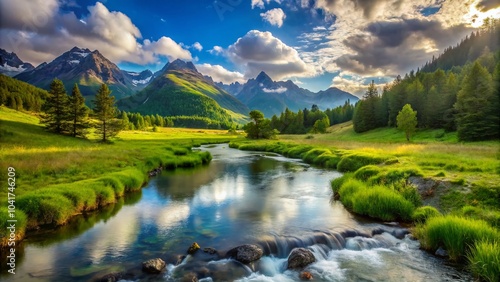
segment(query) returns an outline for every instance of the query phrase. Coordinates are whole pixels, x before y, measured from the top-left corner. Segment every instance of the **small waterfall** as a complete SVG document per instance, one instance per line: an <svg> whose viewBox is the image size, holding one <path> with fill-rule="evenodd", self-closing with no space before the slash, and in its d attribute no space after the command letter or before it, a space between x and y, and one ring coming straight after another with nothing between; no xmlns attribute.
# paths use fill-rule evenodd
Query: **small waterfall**
<svg viewBox="0 0 500 282"><path fill-rule="evenodd" d="M345 248L349 238L359 237L360 238L373 238L369 234L356 230L347 230L339 233L335 232L321 231L314 231L312 234L299 237L297 236L282 236L274 234L256 243L261 246L266 256L272 255L280 258L287 257L292 250L299 247L308 248L315 246L314 249L320 253L326 253L332 250L340 250Z"/></svg>

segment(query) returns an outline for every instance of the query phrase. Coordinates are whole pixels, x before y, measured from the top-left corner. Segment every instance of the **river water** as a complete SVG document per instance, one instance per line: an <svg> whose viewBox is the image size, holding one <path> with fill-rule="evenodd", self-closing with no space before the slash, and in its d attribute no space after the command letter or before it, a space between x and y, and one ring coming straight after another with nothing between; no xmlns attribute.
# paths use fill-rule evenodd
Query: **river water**
<svg viewBox="0 0 500 282"><path fill-rule="evenodd" d="M69 224L55 230L41 230L30 235L17 250L18 256L15 276L2 272L1 281L91 281L111 272L124 272L128 281L190 281L194 275L201 281L299 281L299 272L286 269L288 253L295 247L306 247L313 251L317 261L307 268L316 281L472 281L471 277L459 269L449 265L444 261L419 250L419 242L406 237L404 228L353 216L339 203L332 200L332 193L328 183L340 173L314 168L298 160L288 159L278 155L239 151L222 144L200 148L210 151L214 157L210 165L196 169L165 172L153 178L141 192L130 195L100 212L77 217ZM262 246L265 256L248 266L224 257L226 251L239 245L248 243ZM146 275L141 272L141 262L158 256L167 262L167 271L157 275ZM219 251L211 255L200 250L193 256L185 256L187 248L195 241L203 248L210 247Z"/></svg>

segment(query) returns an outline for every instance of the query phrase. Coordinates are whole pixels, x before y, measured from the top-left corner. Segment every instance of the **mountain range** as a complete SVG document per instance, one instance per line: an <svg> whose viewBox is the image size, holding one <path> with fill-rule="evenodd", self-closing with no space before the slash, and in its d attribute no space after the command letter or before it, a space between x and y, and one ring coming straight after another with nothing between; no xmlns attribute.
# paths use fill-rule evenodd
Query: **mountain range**
<svg viewBox="0 0 500 282"><path fill-rule="evenodd" d="M14 76L20 73L34 69L34 67L31 63L24 62L13 52L10 53L5 50L0 48L0 73L4 74L8 76Z"/></svg>
<svg viewBox="0 0 500 282"><path fill-rule="evenodd" d="M84 48L75 47L48 63L43 63L35 67L19 59L16 54L0 50L0 72L44 89L48 89L54 77L62 80L68 93L76 82L89 104L101 84L106 83L118 101L117 106L123 110L145 114L158 114L166 116L197 116L222 121L243 121L250 110L257 109L263 112L266 117L278 115L287 108L293 111L310 107L315 104L324 109L342 105L348 100L354 104L359 98L335 87L315 93L299 87L291 81L273 81L265 72L261 72L256 78L250 79L245 83L236 82L229 85L214 82L211 77L200 74L193 63L177 60L168 63L160 70L154 73L149 70L138 72L125 71L106 58L97 50L92 51Z"/></svg>

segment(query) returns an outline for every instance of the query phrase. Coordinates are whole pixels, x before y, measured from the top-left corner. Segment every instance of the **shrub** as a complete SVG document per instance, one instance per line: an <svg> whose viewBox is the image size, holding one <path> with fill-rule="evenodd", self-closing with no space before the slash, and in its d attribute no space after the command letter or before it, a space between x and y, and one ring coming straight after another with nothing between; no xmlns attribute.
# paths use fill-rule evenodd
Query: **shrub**
<svg viewBox="0 0 500 282"><path fill-rule="evenodd" d="M481 279L481 280L493 282L500 281L500 245L499 241L488 242L486 241L479 241L474 243L474 247L470 249L472 250L467 254L467 258L469 262L469 267L472 273Z"/></svg>
<svg viewBox="0 0 500 282"><path fill-rule="evenodd" d="M353 207L353 211L357 213L384 220L396 220L400 219L404 221L408 221L411 219L414 209L412 203L405 199L398 193L384 186L376 186L371 188L357 191L354 196Z"/></svg>
<svg viewBox="0 0 500 282"><path fill-rule="evenodd" d="M430 218L438 216L441 216L441 214L436 208L429 206L421 206L423 207L418 207L414 212L412 218L416 223L424 223Z"/></svg>
<svg viewBox="0 0 500 282"><path fill-rule="evenodd" d="M377 175L381 171L379 167L374 165L368 165L363 167L362 167L355 172L354 175L355 178L361 180L365 181L369 179L371 177Z"/></svg>
<svg viewBox="0 0 500 282"><path fill-rule="evenodd" d="M489 225L484 221L448 215L443 217L435 217L429 218L424 226L419 227L421 230L417 232L422 236L421 240L424 248L432 250L436 250L440 247L444 247L447 251L451 259L456 261L463 259L472 246L477 242L484 240L491 243L500 238L500 232Z"/></svg>

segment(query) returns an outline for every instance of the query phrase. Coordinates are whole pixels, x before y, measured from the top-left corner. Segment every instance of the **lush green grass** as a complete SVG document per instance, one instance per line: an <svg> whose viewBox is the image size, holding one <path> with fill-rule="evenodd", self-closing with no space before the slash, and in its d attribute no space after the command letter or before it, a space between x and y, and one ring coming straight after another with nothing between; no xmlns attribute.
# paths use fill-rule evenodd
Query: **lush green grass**
<svg viewBox="0 0 500 282"><path fill-rule="evenodd" d="M0 107L0 168L14 167L16 171L16 204L18 220L18 237L22 238L25 228L43 224L64 224L74 215L114 203L127 192L140 189L147 180L147 172L160 166L170 169L181 167L192 167L209 163L212 156L206 152L193 151L190 147L205 143L219 143L241 138L241 135L229 135L226 131L168 128L159 128L159 132L123 131L112 144L103 144L96 141L91 134L89 140L79 139L47 133L39 124L37 116ZM3 207L7 201L7 188L0 191L0 199ZM0 237L5 238L5 219L0 222ZM7 173L0 173L0 182L5 184ZM0 213L0 219L6 218L8 214Z"/></svg>
<svg viewBox="0 0 500 282"><path fill-rule="evenodd" d="M482 280L491 282L495 282L500 281L500 244L497 237L497 240L492 242L482 241L476 242L467 257L469 262L469 267L476 276Z"/></svg>
<svg viewBox="0 0 500 282"><path fill-rule="evenodd" d="M451 259L457 261L462 260L475 244L482 241L492 243L500 237L500 232L484 221L464 218L455 216L448 215L441 217L433 217L428 219L425 225L419 226L416 233L421 241L424 248L434 251L442 246L448 253Z"/></svg>
<svg viewBox="0 0 500 282"><path fill-rule="evenodd" d="M417 223L424 223L430 218L438 216L441 216L441 213L435 208L431 206L421 206L423 207L418 207L414 212L412 216L413 221Z"/></svg>

